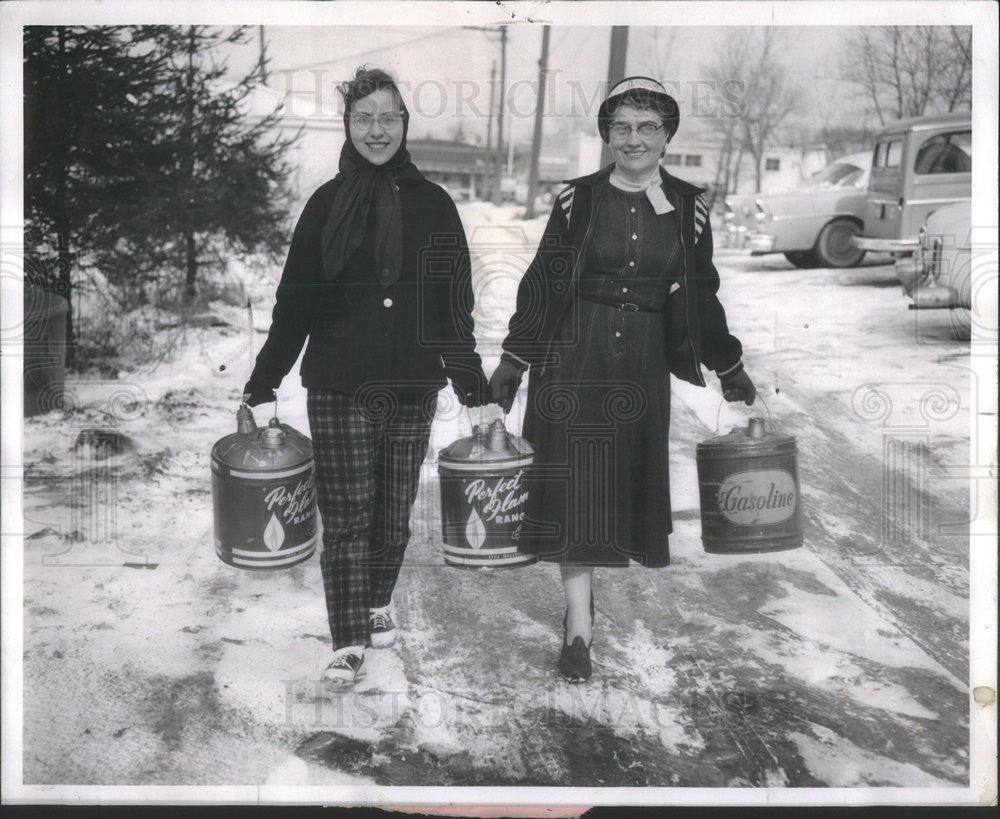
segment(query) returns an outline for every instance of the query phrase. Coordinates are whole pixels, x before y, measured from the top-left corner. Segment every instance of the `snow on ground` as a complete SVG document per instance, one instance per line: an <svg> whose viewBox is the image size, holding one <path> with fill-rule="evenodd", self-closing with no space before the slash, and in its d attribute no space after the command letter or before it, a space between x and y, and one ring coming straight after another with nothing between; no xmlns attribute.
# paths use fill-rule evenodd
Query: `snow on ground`
<svg viewBox="0 0 1000 819"><path fill-rule="evenodd" d="M968 462L969 381L963 345L948 340L945 314L909 314L890 270L876 265L845 271L793 269L782 260L718 251L723 301L777 430L796 436L806 519L806 548L763 555L711 555L701 548L694 444L764 411L724 405L713 377L708 390L674 382L672 430L673 562L667 570L598 570L594 679L586 686L567 686L554 674L563 604L555 566L473 572L443 567L435 452L469 430L469 418L443 390L413 519L413 537L395 597L403 636L393 649L368 652L368 678L351 694L333 695L317 681L330 651L318 557L284 572L250 573L227 567L213 553L209 458L212 442L235 429L235 408L249 369L245 309L217 306L232 327L192 328L174 360L149 373L126 373L117 381L73 380L69 410L25 420L24 782L39 784L418 784L644 786L961 786L968 778L967 487L948 470ZM488 373L494 365L521 271L530 259L545 220L517 221L512 208L473 203L461 207L474 258L478 338ZM135 446L109 459L73 445L81 429L118 428ZM280 390L278 412L283 421L307 432L304 394L294 370ZM254 299L256 350L268 325L269 301ZM914 444L914 460L898 463L889 457L897 440ZM523 390L507 423L517 433L523 414ZM905 518L898 532L883 525L897 512ZM496 407L472 414L495 418Z"/></svg>

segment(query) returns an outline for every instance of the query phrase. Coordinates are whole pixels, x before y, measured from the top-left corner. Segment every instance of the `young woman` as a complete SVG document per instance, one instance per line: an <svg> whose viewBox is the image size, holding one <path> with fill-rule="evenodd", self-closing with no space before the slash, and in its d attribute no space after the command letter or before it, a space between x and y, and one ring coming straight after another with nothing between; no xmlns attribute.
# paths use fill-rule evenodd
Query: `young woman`
<svg viewBox="0 0 1000 819"><path fill-rule="evenodd" d="M462 404L480 406L488 389L474 345L469 254L455 204L441 187L425 179L411 161L406 148L408 113L395 82L385 71L361 67L340 89L345 102L346 140L339 159L339 173L312 194L295 229L277 294L270 331L245 390L244 400L252 406L270 400L309 337L301 368L314 449L317 495L323 526L321 565L334 655L323 676L336 685L349 686L363 673L364 648L391 645L397 632L389 604L410 534L409 523L438 393L449 377Z"/></svg>
<svg viewBox="0 0 1000 819"><path fill-rule="evenodd" d="M615 85L599 109L598 129L613 154L614 164L594 174L573 180L558 196L538 252L522 280L501 361L490 382L492 397L508 410L525 371L530 368L523 436L535 446L520 548L559 563L567 605L559 670L569 680L582 681L591 675L590 649L594 611L592 577L595 566L626 567L631 559L650 568L669 564L668 536L671 531L668 472L669 373L703 386L702 364L717 372L726 400L753 403L756 392L741 363L741 344L730 332L717 294L720 279L713 264L711 230L701 189L668 175L658 164L679 124L678 106L657 80L632 76Z"/></svg>

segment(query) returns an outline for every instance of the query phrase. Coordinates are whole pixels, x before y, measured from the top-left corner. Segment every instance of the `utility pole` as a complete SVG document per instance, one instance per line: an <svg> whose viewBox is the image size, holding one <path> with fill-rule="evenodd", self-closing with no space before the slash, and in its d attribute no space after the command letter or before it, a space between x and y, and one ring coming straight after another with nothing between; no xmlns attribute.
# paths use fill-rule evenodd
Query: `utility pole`
<svg viewBox="0 0 1000 819"><path fill-rule="evenodd" d="M490 140L494 102L495 59L491 72L490 95L490 123L488 130L487 152L491 181L490 185L492 196L492 201L496 204L500 203L504 150L504 134L503 130L506 87L506 65L507 31L506 26L499 26L499 39L501 50L501 58L499 104L497 115L497 138L496 149L491 153L492 144ZM471 26L463 26L462 29L479 31L488 36L497 32L496 27Z"/></svg>
<svg viewBox="0 0 1000 819"><path fill-rule="evenodd" d="M498 205L501 199L502 171L504 152L504 111L506 103L506 61L507 39L507 28L503 25L500 32L501 58L500 85L498 117L497 148L494 166L494 177L493 202Z"/></svg>
<svg viewBox="0 0 1000 819"><path fill-rule="evenodd" d="M490 95L489 110L487 129L486 153L487 163L491 163L494 161L492 137L495 103L495 88L496 60L494 59L491 65ZM493 192L492 188L494 182L492 168L488 167L487 172L488 181L485 192L486 198L493 199Z"/></svg>
<svg viewBox="0 0 1000 819"><path fill-rule="evenodd" d="M492 154L492 136L495 107L495 87L496 65L495 58L492 62L491 68L489 112L487 132L487 138L486 149L488 154Z"/></svg>
<svg viewBox="0 0 1000 819"><path fill-rule="evenodd" d="M628 26L623 26L612 26L608 71L608 92L618 82L624 78L625 74L628 36ZM612 156L608 144L603 144L601 158L601 166L604 167L612 161Z"/></svg>
<svg viewBox="0 0 1000 819"><path fill-rule="evenodd" d="M550 26L543 27L537 98L529 173L527 210L524 218L531 219L536 215L534 205L538 190L539 160L542 136L548 51L549 47Z"/></svg>

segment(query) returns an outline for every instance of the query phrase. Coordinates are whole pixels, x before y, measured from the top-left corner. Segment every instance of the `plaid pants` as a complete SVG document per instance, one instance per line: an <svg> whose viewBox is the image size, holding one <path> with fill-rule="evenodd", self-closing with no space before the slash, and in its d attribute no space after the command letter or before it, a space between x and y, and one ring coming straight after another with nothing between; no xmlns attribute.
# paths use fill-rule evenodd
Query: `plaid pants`
<svg viewBox="0 0 1000 819"><path fill-rule="evenodd" d="M308 390L307 407L313 443L318 504L323 524L323 546L321 564L333 650L352 645L370 645L369 610L389 604L410 535L409 519L418 489L420 469L428 448L434 402L405 403L383 394L377 404L360 402L352 395L322 390Z"/></svg>

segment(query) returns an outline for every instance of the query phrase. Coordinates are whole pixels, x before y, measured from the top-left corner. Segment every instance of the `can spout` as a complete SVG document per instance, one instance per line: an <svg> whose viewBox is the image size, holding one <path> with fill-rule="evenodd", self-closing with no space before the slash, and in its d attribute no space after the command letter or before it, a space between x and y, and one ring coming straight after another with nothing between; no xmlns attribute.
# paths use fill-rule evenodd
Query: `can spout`
<svg viewBox="0 0 1000 819"><path fill-rule="evenodd" d="M495 451L501 451L507 449L508 437L504 423L502 419L497 419L489 426L489 436L487 445L490 450Z"/></svg>
<svg viewBox="0 0 1000 819"><path fill-rule="evenodd" d="M764 438L766 433L764 418L754 417L749 420L747 433L748 432L749 437L756 440Z"/></svg>
<svg viewBox="0 0 1000 819"><path fill-rule="evenodd" d="M237 432L241 434L252 435L256 433L258 429L253 416L252 409L244 402L237 411Z"/></svg>

